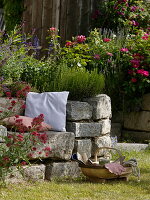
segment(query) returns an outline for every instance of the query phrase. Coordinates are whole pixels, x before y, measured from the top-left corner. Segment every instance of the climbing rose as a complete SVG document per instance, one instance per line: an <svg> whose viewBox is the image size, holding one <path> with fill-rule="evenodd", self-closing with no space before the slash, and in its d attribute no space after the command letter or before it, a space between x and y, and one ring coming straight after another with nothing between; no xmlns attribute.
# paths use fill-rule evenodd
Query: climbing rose
<svg viewBox="0 0 150 200"><path fill-rule="evenodd" d="M145 69L141 69L137 70L137 73L142 75L146 77L150 76L149 75L149 72L144 70Z"/></svg>

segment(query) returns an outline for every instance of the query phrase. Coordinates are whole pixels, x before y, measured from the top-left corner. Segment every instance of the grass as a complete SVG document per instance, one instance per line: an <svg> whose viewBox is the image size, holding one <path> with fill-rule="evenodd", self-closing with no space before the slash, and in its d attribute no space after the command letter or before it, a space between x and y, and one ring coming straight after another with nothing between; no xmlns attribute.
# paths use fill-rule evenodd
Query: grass
<svg viewBox="0 0 150 200"><path fill-rule="evenodd" d="M98 183L91 183L85 180L85 178L71 179L72 178L55 180L51 182L38 182L34 183L28 182L20 184L9 184L4 188L0 188L0 200L61 200L99 200L97 199L104 200L150 200L150 152L147 151L143 152L139 152L125 153L127 159L135 157L138 161L141 172L141 181L137 183L137 178L131 175L128 182L114 181L109 182L104 184Z"/></svg>

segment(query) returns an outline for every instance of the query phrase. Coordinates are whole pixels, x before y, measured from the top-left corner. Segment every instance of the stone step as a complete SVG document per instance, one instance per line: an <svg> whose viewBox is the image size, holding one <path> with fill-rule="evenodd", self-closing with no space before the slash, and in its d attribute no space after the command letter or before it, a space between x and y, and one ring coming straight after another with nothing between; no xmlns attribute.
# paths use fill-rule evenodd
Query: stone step
<svg viewBox="0 0 150 200"><path fill-rule="evenodd" d="M118 143L115 145L115 149L116 148L120 150L127 151L137 151L138 152L144 150L148 147L148 144L133 143Z"/></svg>

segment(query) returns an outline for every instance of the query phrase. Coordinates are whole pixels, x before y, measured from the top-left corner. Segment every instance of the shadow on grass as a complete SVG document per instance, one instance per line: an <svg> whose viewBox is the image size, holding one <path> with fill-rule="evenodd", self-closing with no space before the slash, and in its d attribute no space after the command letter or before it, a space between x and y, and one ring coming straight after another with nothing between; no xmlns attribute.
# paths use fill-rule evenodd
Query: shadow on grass
<svg viewBox="0 0 150 200"><path fill-rule="evenodd" d="M129 176L129 180L127 181L126 181L119 179L112 179L108 180L104 183L103 181L101 182L95 182L91 181L85 177L76 178L72 178L60 179L53 180L58 184L89 184L106 184L110 186L121 184L123 188L125 185L130 187L135 188L135 191L142 188L145 192L145 193L150 194L150 177L146 175L149 174L150 174L150 170L148 169L142 169L141 171L142 175L139 183L137 177Z"/></svg>

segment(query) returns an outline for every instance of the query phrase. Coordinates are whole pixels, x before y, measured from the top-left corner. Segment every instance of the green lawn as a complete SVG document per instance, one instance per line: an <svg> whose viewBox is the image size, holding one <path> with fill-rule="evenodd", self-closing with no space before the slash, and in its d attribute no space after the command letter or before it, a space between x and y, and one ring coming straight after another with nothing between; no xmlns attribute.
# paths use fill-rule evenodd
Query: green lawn
<svg viewBox="0 0 150 200"><path fill-rule="evenodd" d="M137 183L137 178L133 176L129 176L129 181L127 182L112 181L104 184L98 183L93 183L87 182L84 178L76 179L70 179L56 180L51 182L31 183L14 184L10 184L5 188L1 188L0 193L0 200L61 200L102 200L142 200L150 200L150 152L141 152L140 153L132 152L126 156L130 158L134 157L138 160L141 171L141 181Z"/></svg>

